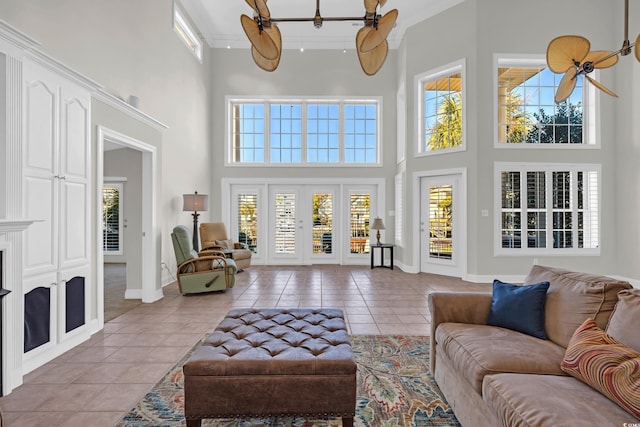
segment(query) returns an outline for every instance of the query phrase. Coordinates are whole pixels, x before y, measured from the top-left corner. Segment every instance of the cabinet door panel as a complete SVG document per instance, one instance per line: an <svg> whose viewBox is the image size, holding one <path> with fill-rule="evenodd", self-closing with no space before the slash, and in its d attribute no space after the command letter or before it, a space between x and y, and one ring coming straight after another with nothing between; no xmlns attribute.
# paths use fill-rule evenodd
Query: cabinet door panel
<svg viewBox="0 0 640 427"><path fill-rule="evenodd" d="M88 225L87 208L88 204L87 197L87 185L82 183L76 183L63 180L61 187L60 234L60 267L64 268L79 262L85 262L88 258Z"/></svg>
<svg viewBox="0 0 640 427"><path fill-rule="evenodd" d="M56 160L54 155L57 143L57 128L55 123L57 118L56 97L56 91L55 87L51 89L44 83L38 80L27 82L25 100L27 112L25 119L25 166L32 174L36 171L43 173L53 174L56 168Z"/></svg>
<svg viewBox="0 0 640 427"><path fill-rule="evenodd" d="M26 273L36 273L57 268L57 243L54 229L57 223L57 211L56 194L57 182L52 177L47 178L35 176L25 178L24 192L25 206L25 217L38 220L24 232L25 238L25 250L24 267Z"/></svg>
<svg viewBox="0 0 640 427"><path fill-rule="evenodd" d="M56 311L58 294L57 278L55 273L49 273L49 274L34 276L23 281L24 291L24 347L25 357L29 358L36 357L56 345L57 339L57 320Z"/></svg>
<svg viewBox="0 0 640 427"><path fill-rule="evenodd" d="M66 96L71 96L72 92L68 90L63 90L63 103L62 109L63 121L63 126L61 134L61 174L68 179L87 179L89 142L89 119L87 101L84 102L76 97L64 98Z"/></svg>

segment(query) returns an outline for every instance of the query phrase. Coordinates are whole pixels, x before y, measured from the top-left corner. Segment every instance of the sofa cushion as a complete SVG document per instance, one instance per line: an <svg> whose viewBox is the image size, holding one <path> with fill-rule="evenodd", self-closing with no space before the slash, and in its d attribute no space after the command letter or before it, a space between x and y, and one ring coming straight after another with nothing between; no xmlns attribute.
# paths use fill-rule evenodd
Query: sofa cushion
<svg viewBox="0 0 640 427"><path fill-rule="evenodd" d="M622 426L637 422L627 412L592 388L572 377L566 376L519 374L504 373L485 377L482 388L482 397L488 407L502 425L513 427L522 426L550 427L583 425L600 426Z"/></svg>
<svg viewBox="0 0 640 427"><path fill-rule="evenodd" d="M606 334L592 319L587 319L576 331L570 342L561 365L562 370L589 385L615 402L634 416L640 418L640 353L620 343Z"/></svg>
<svg viewBox="0 0 640 427"><path fill-rule="evenodd" d="M439 353L448 358L456 371L467 380L477 393L481 392L483 378L490 374L509 372L524 373L535 373L557 375L565 375L559 367L566 349L550 341L542 340L512 330L485 325L477 325L458 323L441 323L436 330L435 340L437 344Z"/></svg>
<svg viewBox="0 0 640 427"><path fill-rule="evenodd" d="M234 249L232 255L233 259L235 260L239 260L250 259L252 256L252 252L248 249Z"/></svg>
<svg viewBox="0 0 640 427"><path fill-rule="evenodd" d="M494 279L493 285L492 304L487 324L491 326L497 326L518 331L542 339L547 339L544 328L545 324L544 309L547 289L549 288L549 281L526 286L519 286L502 282Z"/></svg>
<svg viewBox="0 0 640 427"><path fill-rule="evenodd" d="M640 289L621 290L618 294L618 301L610 318L606 331L609 336L639 352L640 350L640 334L638 331L638 325L640 325Z"/></svg>
<svg viewBox="0 0 640 427"><path fill-rule="evenodd" d="M550 340L566 348L575 330L589 317L593 318L600 328L605 328L617 300L617 294L620 290L632 288L628 282L620 281L608 277L576 272L558 268L534 265L523 283L528 284L538 283L544 281L550 282L545 307L545 331Z"/></svg>
<svg viewBox="0 0 640 427"><path fill-rule="evenodd" d="M215 240L215 244L224 248L225 249L230 250L234 249L234 245L232 240L230 239L227 239L223 240Z"/></svg>

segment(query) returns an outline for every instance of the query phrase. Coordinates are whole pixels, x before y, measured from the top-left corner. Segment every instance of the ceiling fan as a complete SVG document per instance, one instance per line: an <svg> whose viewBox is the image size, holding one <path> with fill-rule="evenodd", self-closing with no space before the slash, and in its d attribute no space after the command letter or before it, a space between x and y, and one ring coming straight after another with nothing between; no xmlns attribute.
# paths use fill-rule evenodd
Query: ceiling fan
<svg viewBox="0 0 640 427"><path fill-rule="evenodd" d="M596 69L609 68L616 64L620 56L625 56L630 54L634 45L636 59L640 62L640 33L634 44L630 43L628 37L628 0L625 0L625 16L624 39L621 49L614 51L590 51L590 41L582 36L570 35L557 37L550 42L547 48L546 58L549 69L555 73L564 74L557 89L554 99L556 103L560 103L569 97L575 88L578 75L582 75L592 84L604 92L612 96L617 97L615 93L588 75Z"/></svg>
<svg viewBox="0 0 640 427"><path fill-rule="evenodd" d="M313 18L272 18L266 4L268 0L244 0L253 10L253 19L243 13L240 18L242 26L252 46L252 56L256 64L265 71L273 71L279 66L282 50L282 38L277 22L292 22L311 21L316 28L321 28L324 21L363 21L364 25L356 35L356 48L360 64L365 74L370 76L376 74L385 61L388 51L388 43L386 39L393 28L398 16L398 9L393 9L382 16L377 13L378 9L386 4L386 0L364 0L365 12L364 17L323 17L320 13L320 0L316 0L316 11Z"/></svg>

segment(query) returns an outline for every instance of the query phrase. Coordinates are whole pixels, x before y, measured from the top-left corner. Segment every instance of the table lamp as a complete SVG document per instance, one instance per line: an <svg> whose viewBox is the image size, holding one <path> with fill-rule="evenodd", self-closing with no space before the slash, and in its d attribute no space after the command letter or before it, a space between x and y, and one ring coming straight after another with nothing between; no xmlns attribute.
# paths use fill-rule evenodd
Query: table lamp
<svg viewBox="0 0 640 427"><path fill-rule="evenodd" d="M380 245L380 230L384 230L385 228L383 222L381 218L375 218L373 224L371 228L377 231L376 234L377 241L377 245Z"/></svg>
<svg viewBox="0 0 640 427"><path fill-rule="evenodd" d="M199 214L198 211L208 211L208 195L198 194L196 190L193 194L183 194L183 211L192 211L193 221L194 221L193 228L193 247L196 252L199 250L198 237L198 226L197 228L198 218Z"/></svg>

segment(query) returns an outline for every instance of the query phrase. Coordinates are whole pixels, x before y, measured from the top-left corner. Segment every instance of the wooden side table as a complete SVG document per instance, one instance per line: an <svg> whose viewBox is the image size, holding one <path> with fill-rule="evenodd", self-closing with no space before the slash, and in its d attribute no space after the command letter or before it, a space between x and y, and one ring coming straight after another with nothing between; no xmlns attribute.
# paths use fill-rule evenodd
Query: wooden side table
<svg viewBox="0 0 640 427"><path fill-rule="evenodd" d="M394 244L370 244L371 251L370 249L371 255L371 270L375 267L386 268L394 269L394 254L393 256ZM374 253L376 248L380 248L381 258L380 265L374 266ZM390 255L390 266L384 265L384 249L389 249Z"/></svg>

